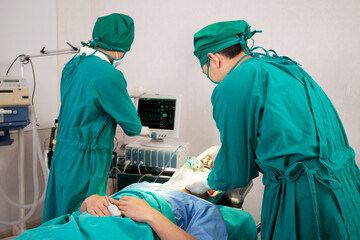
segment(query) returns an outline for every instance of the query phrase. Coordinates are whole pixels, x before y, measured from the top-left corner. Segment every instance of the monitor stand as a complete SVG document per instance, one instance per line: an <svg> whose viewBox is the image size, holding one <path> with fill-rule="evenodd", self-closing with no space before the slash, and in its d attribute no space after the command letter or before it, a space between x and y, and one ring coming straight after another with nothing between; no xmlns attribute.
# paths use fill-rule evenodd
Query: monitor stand
<svg viewBox="0 0 360 240"><path fill-rule="evenodd" d="M153 137L150 141L148 140L141 141L140 143L142 146L149 147L164 148L171 147L171 144L170 144L163 139L153 139Z"/></svg>

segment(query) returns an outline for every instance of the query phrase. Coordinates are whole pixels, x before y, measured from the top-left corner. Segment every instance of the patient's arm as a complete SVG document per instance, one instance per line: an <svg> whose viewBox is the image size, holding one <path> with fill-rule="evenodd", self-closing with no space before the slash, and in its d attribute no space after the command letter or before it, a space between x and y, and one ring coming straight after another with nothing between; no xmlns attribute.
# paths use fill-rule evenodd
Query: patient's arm
<svg viewBox="0 0 360 240"><path fill-rule="evenodd" d="M180 190L178 190L192 195L193 195L206 200L210 197L214 197L218 195L219 191L217 191L210 189L205 193L203 194L197 194L189 191L189 190L185 188Z"/></svg>
<svg viewBox="0 0 360 240"><path fill-rule="evenodd" d="M109 216L111 215L108 209L108 207L109 205L104 196L100 196L95 194L85 199L80 208L80 214L81 214L86 211L92 215L97 216ZM111 201L115 201L113 199L109 197L110 202Z"/></svg>
<svg viewBox="0 0 360 240"><path fill-rule="evenodd" d="M150 206L145 200L132 197L128 196L123 196L120 200L110 201L117 205L121 211L123 215L132 219L139 222L143 222L149 224L154 231L156 232L160 239L165 240L169 239L173 240L180 239L195 239L195 238L172 222L167 218L160 212Z"/></svg>

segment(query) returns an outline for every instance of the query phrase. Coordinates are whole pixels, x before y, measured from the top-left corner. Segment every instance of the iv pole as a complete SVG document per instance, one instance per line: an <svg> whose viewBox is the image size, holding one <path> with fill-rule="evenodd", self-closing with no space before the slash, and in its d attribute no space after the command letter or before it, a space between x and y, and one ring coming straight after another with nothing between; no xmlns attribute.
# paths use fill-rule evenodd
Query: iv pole
<svg viewBox="0 0 360 240"><path fill-rule="evenodd" d="M24 205L25 199L25 174L24 167L25 169L24 158L24 132L23 128L18 130L19 152L19 156L18 161L19 165L18 170L19 194L19 203ZM78 48L73 46L67 42L67 44L72 48L68 49L56 50L47 51L44 46L40 51L40 54L32 55L23 55L20 59L20 67L21 77L24 78L24 66L25 62L31 58L51 56L57 55L68 54L72 54L78 52ZM25 231L26 227L25 222L18 224L18 230L20 234ZM19 212L19 219L25 218L25 209L20 207ZM35 122L30 124L36 124Z"/></svg>

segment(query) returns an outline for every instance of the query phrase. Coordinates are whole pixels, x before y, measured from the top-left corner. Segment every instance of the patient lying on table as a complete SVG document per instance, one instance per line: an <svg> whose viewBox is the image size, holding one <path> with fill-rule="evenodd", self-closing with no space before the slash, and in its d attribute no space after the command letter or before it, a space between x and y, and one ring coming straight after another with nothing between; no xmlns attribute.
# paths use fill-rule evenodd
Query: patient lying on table
<svg viewBox="0 0 360 240"><path fill-rule="evenodd" d="M92 195L84 201L79 210L70 215L62 216L51 220L43 224L38 228L25 231L18 239L100 239L110 239L114 238L131 239L228 239L228 233L227 226L233 222L238 222L247 227L241 227L245 235L229 238L230 239L256 239L256 226L250 214L236 209L236 216L230 211L225 214L231 218L231 222L225 222L222 213L217 206L203 199L205 195L197 197L191 194L182 187L187 176L183 175L179 178L179 174L174 174L173 178L167 183L163 184L143 182L130 185L110 197L109 201L119 207L123 217L112 217L107 208L109 204L104 196ZM209 194L214 193L210 190Z"/></svg>
<svg viewBox="0 0 360 240"><path fill-rule="evenodd" d="M176 239L175 236L177 236L181 239L227 239L227 233L224 220L220 211L215 205L200 198L192 195L185 188L181 191L175 191L163 190L163 184L143 182L130 185L109 199L111 203L119 207L123 216L130 218L137 222L147 223L156 233L160 239ZM85 211L95 216L111 216L107 208L109 206L105 197L94 195L85 200L80 209L80 214ZM171 214L168 213L161 203L159 207L155 205L151 206L145 199L137 198L140 196L130 196L136 192L142 192L154 194L158 202L162 196L165 201L169 205Z"/></svg>

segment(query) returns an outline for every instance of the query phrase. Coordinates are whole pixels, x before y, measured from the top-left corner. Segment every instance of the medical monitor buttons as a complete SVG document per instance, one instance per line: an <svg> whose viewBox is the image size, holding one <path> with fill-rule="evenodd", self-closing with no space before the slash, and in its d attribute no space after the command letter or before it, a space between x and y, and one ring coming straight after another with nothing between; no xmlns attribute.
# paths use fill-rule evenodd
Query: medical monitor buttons
<svg viewBox="0 0 360 240"><path fill-rule="evenodd" d="M151 159L151 150L146 150L145 153L145 166L151 166L151 161L150 163Z"/></svg>
<svg viewBox="0 0 360 240"><path fill-rule="evenodd" d="M171 155L171 168L176 168L177 164L177 152L172 152Z"/></svg>
<svg viewBox="0 0 360 240"><path fill-rule="evenodd" d="M180 150L178 153L176 149L182 144L179 142L168 140L164 145L164 142L154 142L157 144L148 146L149 143L154 143L149 139L140 139L128 144L125 149L125 159L131 161L130 165L134 168L138 166L140 162L144 162L140 166L152 168L177 168L181 166L186 162L186 157ZM189 143L182 143L186 145Z"/></svg>
<svg viewBox="0 0 360 240"><path fill-rule="evenodd" d="M152 157L151 162L151 166L153 167L157 167L157 151L155 150L151 152Z"/></svg>
<svg viewBox="0 0 360 240"><path fill-rule="evenodd" d="M127 148L126 151L126 160L131 160L131 155L132 149L131 148Z"/></svg>
<svg viewBox="0 0 360 240"><path fill-rule="evenodd" d="M151 134L151 138L154 139L162 139L167 138L167 134L166 133L162 133L152 132Z"/></svg>
<svg viewBox="0 0 360 240"><path fill-rule="evenodd" d="M163 151L159 151L158 154L158 162L157 166L162 168L163 166L164 168L164 152Z"/></svg>
<svg viewBox="0 0 360 240"><path fill-rule="evenodd" d="M157 137L157 133L156 132L152 132L151 134L151 138L154 139L158 138Z"/></svg>
<svg viewBox="0 0 360 240"><path fill-rule="evenodd" d="M132 164L137 165L138 157L138 149L133 149L132 152Z"/></svg>
<svg viewBox="0 0 360 240"><path fill-rule="evenodd" d="M169 168L170 166L171 168L170 156L170 152L165 152L165 156L164 161L165 167Z"/></svg>
<svg viewBox="0 0 360 240"><path fill-rule="evenodd" d="M140 164L142 162L143 164L144 160L144 150L142 149L140 150L139 151L139 158Z"/></svg>
<svg viewBox="0 0 360 240"><path fill-rule="evenodd" d="M162 139L167 137L167 135L165 134L157 134L157 137L155 138Z"/></svg>

